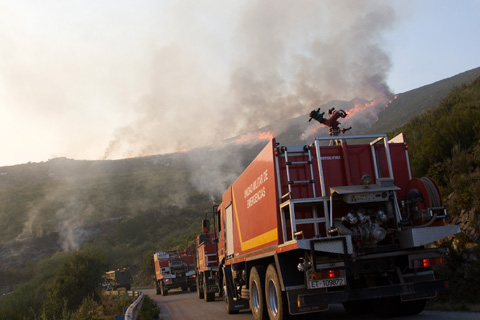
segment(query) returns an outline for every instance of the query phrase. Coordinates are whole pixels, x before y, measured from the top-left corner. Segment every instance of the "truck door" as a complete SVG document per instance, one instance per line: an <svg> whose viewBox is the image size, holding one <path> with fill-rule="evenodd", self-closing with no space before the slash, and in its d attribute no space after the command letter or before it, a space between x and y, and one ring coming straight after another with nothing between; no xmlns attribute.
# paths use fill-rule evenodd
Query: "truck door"
<svg viewBox="0 0 480 320"><path fill-rule="evenodd" d="M234 248L233 221L233 206L230 204L226 209L226 237L227 251L226 256L233 256L234 252Z"/></svg>

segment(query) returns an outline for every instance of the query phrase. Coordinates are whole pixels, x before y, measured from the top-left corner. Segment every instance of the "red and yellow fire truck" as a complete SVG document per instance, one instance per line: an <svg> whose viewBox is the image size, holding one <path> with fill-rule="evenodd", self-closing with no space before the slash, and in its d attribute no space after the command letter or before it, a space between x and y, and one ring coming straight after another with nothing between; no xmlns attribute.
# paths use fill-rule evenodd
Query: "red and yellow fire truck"
<svg viewBox="0 0 480 320"><path fill-rule="evenodd" d="M153 278L156 291L156 294L160 294L164 296L168 295L169 289L181 288L183 292L190 288L191 291L195 290L196 282L196 277L193 252L189 249L186 250L178 251L158 252L153 255L155 271L155 274Z"/></svg>
<svg viewBox="0 0 480 320"><path fill-rule="evenodd" d="M293 315L326 311L331 303L342 303L349 313L375 312L385 315L415 314L423 310L426 299L434 297L437 291L447 287L446 280L437 280L431 267L442 263L442 250L430 245L434 242L459 232L459 226L443 224L446 215L436 183L430 178L412 178L407 145L402 134L389 141L386 135L336 136L317 138L309 145L280 146L273 138L224 194L216 212L215 238L208 233L208 242L218 241L219 275L228 314L251 308L254 319L284 319L289 313Z"/></svg>

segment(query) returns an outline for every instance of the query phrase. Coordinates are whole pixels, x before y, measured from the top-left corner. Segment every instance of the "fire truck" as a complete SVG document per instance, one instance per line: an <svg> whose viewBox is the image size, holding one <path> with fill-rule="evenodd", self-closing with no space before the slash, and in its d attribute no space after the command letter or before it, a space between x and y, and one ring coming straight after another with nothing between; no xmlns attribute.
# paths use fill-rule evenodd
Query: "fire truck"
<svg viewBox="0 0 480 320"><path fill-rule="evenodd" d="M214 232L210 232L210 222L206 218L202 223L204 233L199 234L196 239L196 283L198 298L203 299L208 302L215 300L215 294L217 293L221 296L223 289L221 289L220 277L218 259L218 248L217 244L218 240L217 236Z"/></svg>
<svg viewBox="0 0 480 320"><path fill-rule="evenodd" d="M191 250L187 249L188 250L178 251L158 252L153 255L155 271L155 274L153 279L156 291L156 294L160 294L163 296L167 296L170 289L180 288L185 292L188 288L191 291L195 290L196 282L196 278L193 254Z"/></svg>
<svg viewBox="0 0 480 320"><path fill-rule="evenodd" d="M380 315L407 315L422 312L427 299L448 286L446 279L436 279L432 267L442 264L445 252L431 244L461 231L459 226L444 224L446 215L436 183L428 177L412 178L408 149L403 133L390 140L384 135L336 135L318 137L309 145L281 145L273 138L224 194L216 212L214 236L208 235L210 241L218 241L218 264L226 309L229 314L250 308L255 319L284 319L289 316L326 311L332 303L342 303L346 311L353 314L374 312Z"/></svg>

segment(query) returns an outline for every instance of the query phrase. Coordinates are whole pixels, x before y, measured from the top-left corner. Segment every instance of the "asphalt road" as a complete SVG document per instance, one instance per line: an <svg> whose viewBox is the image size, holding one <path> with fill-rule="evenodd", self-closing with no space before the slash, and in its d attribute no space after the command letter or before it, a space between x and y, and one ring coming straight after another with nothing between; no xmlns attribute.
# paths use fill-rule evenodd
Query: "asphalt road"
<svg viewBox="0 0 480 320"><path fill-rule="evenodd" d="M246 319L253 319L250 311L243 311L238 314L232 315L228 315L225 310L225 305L222 299L217 297L215 302L207 302L198 298L196 292L182 292L179 290L171 290L168 296L155 295L154 289L148 289L143 291L158 303L161 309L160 320L196 320L200 319L204 320L217 319L235 320ZM399 320L403 319L414 320L480 320L480 313L458 312L452 312L432 311L426 310L418 315L405 317L396 317L392 319ZM330 319L334 320L343 319L363 319L374 320L385 319L372 314L360 316L354 316L347 314L341 305L331 305L329 311L322 313L302 317L302 320L307 319L320 319L325 320Z"/></svg>

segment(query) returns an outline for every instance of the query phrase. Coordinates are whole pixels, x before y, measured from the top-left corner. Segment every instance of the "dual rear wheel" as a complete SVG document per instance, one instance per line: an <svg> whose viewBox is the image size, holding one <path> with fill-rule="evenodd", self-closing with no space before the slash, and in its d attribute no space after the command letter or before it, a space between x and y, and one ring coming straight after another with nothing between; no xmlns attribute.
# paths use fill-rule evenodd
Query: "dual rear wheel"
<svg viewBox="0 0 480 320"><path fill-rule="evenodd" d="M274 264L270 264L266 269L262 266L253 267L250 273L250 279L249 283L250 291L250 300L251 308L254 319L273 319L278 320L283 319L287 319L289 316L286 294L281 290L281 286L277 272Z"/></svg>

